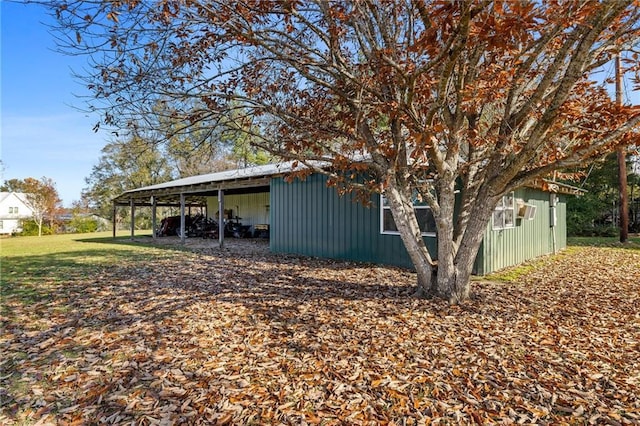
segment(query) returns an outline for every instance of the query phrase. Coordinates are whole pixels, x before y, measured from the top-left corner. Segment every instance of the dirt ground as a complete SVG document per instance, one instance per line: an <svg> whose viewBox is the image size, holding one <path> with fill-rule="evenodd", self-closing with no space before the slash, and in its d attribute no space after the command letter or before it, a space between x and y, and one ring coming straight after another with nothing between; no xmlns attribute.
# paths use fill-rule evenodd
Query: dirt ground
<svg viewBox="0 0 640 426"><path fill-rule="evenodd" d="M151 236L135 236L133 241L151 245L182 247L195 252L206 253L241 253L249 255L265 255L270 253L269 244L269 240L262 238L248 238L244 239L232 238L224 238L223 247L221 250L218 239L190 238L186 238L183 244L178 236L172 236L158 237L154 240Z"/></svg>

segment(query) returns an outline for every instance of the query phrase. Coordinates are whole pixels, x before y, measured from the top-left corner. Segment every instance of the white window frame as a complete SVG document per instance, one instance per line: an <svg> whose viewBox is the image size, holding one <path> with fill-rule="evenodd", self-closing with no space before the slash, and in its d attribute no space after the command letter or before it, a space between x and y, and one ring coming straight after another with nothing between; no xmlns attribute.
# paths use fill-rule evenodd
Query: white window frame
<svg viewBox="0 0 640 426"><path fill-rule="evenodd" d="M385 230L384 223L385 211L388 211L391 215L391 210L390 206L387 202L384 194L380 194L380 234L385 235L400 235L399 231ZM415 204L414 202L414 210L432 210L428 205ZM437 232L431 231L429 232L421 232L421 236L435 237Z"/></svg>
<svg viewBox="0 0 640 426"><path fill-rule="evenodd" d="M492 230L497 231L499 230L512 229L516 227L517 212L515 196L514 192L510 192L502 197L498 204L495 208L491 216ZM497 225L496 224L496 214L501 213L502 211L502 223ZM511 220L509 224L508 217L510 214Z"/></svg>

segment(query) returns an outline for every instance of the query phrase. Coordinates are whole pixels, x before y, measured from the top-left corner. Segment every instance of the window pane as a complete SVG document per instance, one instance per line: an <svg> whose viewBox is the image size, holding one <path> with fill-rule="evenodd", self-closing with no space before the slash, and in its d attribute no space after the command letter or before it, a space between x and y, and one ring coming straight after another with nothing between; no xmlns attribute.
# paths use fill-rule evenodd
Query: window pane
<svg viewBox="0 0 640 426"><path fill-rule="evenodd" d="M514 206L514 195L513 193L509 193L503 197L504 207L507 208L513 208Z"/></svg>
<svg viewBox="0 0 640 426"><path fill-rule="evenodd" d="M426 201L418 201L417 192L414 193L413 201L416 208L414 209L419 227L423 233L436 233L436 225L430 208L426 207L427 205ZM390 210L388 201L385 196L381 196L382 212L382 232L398 232L398 230Z"/></svg>
<svg viewBox="0 0 640 426"><path fill-rule="evenodd" d="M495 210L493 213L493 228L502 228L504 223L504 219L503 218L504 214L503 210Z"/></svg>
<svg viewBox="0 0 640 426"><path fill-rule="evenodd" d="M504 227L513 227L515 222L514 213L514 209L504 210Z"/></svg>
<svg viewBox="0 0 640 426"><path fill-rule="evenodd" d="M427 202L423 199L417 191L414 191L414 193L412 197L412 202L414 206L428 206Z"/></svg>
<svg viewBox="0 0 640 426"><path fill-rule="evenodd" d="M430 209L415 209L416 217L420 228L422 232L435 233L436 231L436 224ZM385 208L383 211L383 232L398 232L398 230L390 210Z"/></svg>
<svg viewBox="0 0 640 426"><path fill-rule="evenodd" d="M416 216L421 230L423 232L436 233L436 226L435 221L432 214L431 209L427 209L421 208L423 209L415 209Z"/></svg>
<svg viewBox="0 0 640 426"><path fill-rule="evenodd" d="M386 232L397 232L397 228L396 226L390 210L388 209L384 209L383 212L383 231Z"/></svg>
<svg viewBox="0 0 640 426"><path fill-rule="evenodd" d="M498 203L493 213L492 224L493 229L513 228L516 224L515 195L512 191L511 193L504 195Z"/></svg>

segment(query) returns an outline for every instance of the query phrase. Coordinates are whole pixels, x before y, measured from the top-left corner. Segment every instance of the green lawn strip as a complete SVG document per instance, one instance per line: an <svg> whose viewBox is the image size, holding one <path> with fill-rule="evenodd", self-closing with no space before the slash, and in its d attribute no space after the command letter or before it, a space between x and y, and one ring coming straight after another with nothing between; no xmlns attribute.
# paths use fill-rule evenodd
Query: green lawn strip
<svg viewBox="0 0 640 426"><path fill-rule="evenodd" d="M618 237L568 237L567 246L576 246L607 247L620 248L634 250L640 250L640 236L634 235L629 237L627 243L621 244Z"/></svg>
<svg viewBox="0 0 640 426"><path fill-rule="evenodd" d="M56 235L37 237L17 237L1 240L2 256L0 274L0 291L4 301L17 300L27 305L45 301L66 293L64 285L75 280L95 275L101 268L109 267L126 262L144 261L167 255L167 251L134 243L127 238L120 236L115 239L111 238L109 233L92 234L91 239L84 235ZM6 314L6 303L2 303L3 314Z"/></svg>
<svg viewBox="0 0 640 426"><path fill-rule="evenodd" d="M614 249L633 250L640 250L640 236L632 236L627 243L623 244L615 237L568 237L567 248L554 255L544 256L538 257L514 266L505 268L482 277L475 278L481 280L495 281L512 283L516 282L523 277L533 272L538 268L545 264L561 257L574 254L584 247L601 247Z"/></svg>

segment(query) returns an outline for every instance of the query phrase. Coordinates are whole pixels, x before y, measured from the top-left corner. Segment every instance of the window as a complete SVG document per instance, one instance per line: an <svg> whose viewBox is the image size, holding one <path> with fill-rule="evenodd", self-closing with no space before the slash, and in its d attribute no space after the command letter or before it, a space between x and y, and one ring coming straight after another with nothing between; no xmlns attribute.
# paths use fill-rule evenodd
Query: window
<svg viewBox="0 0 640 426"><path fill-rule="evenodd" d="M430 209L426 202L418 200L415 196L413 201L414 209L418 223L423 235L435 236L436 230L436 224ZM392 215L389 203L385 196L381 194L381 234L385 234L398 235L399 233Z"/></svg>
<svg viewBox="0 0 640 426"><path fill-rule="evenodd" d="M3 229L3 222L4 221L0 220L0 230Z"/></svg>
<svg viewBox="0 0 640 426"><path fill-rule="evenodd" d="M9 207L9 214L18 214L18 207Z"/></svg>
<svg viewBox="0 0 640 426"><path fill-rule="evenodd" d="M496 207L493 213L492 226L494 230L506 229L515 227L515 221L516 217L514 193L512 191L511 193L504 195Z"/></svg>

